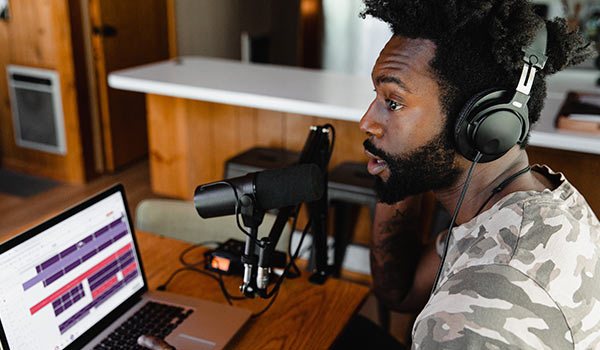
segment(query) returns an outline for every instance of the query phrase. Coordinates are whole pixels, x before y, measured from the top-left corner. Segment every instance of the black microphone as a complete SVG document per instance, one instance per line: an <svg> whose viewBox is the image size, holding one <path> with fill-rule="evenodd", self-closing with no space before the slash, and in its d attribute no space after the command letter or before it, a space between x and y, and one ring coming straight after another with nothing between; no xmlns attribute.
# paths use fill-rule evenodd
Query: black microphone
<svg viewBox="0 0 600 350"><path fill-rule="evenodd" d="M239 177L206 184L197 187L194 196L194 201L197 212L202 218L209 218L235 214L236 198L232 187L222 182L227 182L236 188L238 198L246 194L254 196L258 205L264 210L276 209L295 205L305 202L311 202L321 198L324 188L322 173L316 164L310 163L252 173Z"/></svg>

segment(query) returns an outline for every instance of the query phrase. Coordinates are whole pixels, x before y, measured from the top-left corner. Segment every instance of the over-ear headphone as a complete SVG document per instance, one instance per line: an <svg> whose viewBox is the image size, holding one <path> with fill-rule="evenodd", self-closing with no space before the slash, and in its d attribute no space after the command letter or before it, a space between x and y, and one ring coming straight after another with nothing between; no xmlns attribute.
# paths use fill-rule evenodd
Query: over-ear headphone
<svg viewBox="0 0 600 350"><path fill-rule="evenodd" d="M492 89L484 91L472 97L463 107L457 119L455 126L455 139L458 151L466 158L473 161L478 153L483 154L479 162L488 162L498 159L516 144L521 144L527 136L529 131L529 123L527 103L536 71L543 69L547 59L546 53L547 33L546 27L544 24L537 32L533 43L522 48L524 64L519 83L514 93L508 90Z"/></svg>

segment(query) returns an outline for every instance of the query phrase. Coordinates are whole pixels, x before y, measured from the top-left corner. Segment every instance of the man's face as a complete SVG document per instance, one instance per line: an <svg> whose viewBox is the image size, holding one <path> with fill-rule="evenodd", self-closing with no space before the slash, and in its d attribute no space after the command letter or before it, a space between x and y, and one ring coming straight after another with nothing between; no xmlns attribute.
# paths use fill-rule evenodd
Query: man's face
<svg viewBox="0 0 600 350"><path fill-rule="evenodd" d="M409 39L394 35L382 51L373 69L372 77L376 92L376 97L361 120L360 128L369 136L364 145L369 160L368 172L377 176L377 190L379 198L384 202L391 204L412 195L449 186L456 180L459 170L454 164L455 153L446 123L447 119L440 104L439 87L429 67L429 63L435 54L435 46L432 41L421 39Z"/></svg>

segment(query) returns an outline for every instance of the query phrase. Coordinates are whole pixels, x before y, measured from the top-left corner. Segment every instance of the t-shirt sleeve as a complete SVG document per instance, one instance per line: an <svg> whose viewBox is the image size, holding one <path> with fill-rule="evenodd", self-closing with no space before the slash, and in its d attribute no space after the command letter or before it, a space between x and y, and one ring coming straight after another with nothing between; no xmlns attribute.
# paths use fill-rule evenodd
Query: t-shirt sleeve
<svg viewBox="0 0 600 350"><path fill-rule="evenodd" d="M521 272L507 265L485 265L467 268L451 276L440 286L416 320L413 330L413 349L563 349L573 349L572 335L563 314L543 288Z"/></svg>

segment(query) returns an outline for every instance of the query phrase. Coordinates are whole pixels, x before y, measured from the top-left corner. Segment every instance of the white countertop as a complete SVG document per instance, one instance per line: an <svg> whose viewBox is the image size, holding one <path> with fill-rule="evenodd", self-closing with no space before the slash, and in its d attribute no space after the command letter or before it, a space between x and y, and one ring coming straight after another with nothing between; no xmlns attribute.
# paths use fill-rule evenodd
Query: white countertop
<svg viewBox="0 0 600 350"><path fill-rule="evenodd" d="M120 89L242 106L353 121L359 121L374 96L373 87L368 77L360 77L318 70L250 63L244 63L237 61L199 57L181 57L181 58L133 68L111 73L108 78L109 86Z"/></svg>
<svg viewBox="0 0 600 350"><path fill-rule="evenodd" d="M181 58L118 71L109 74L108 82L111 87L119 89L270 110L358 122L375 96L370 78L309 69L259 64L203 57L183 57ZM554 127L554 120L566 94L570 90L600 93L600 89L595 84L600 77L600 71L574 69L561 72L548 78L548 91L546 104L540 119L531 132L530 145L590 153L600 154L600 137L589 134L558 130Z"/></svg>

